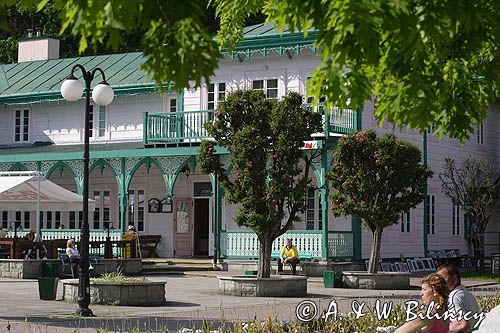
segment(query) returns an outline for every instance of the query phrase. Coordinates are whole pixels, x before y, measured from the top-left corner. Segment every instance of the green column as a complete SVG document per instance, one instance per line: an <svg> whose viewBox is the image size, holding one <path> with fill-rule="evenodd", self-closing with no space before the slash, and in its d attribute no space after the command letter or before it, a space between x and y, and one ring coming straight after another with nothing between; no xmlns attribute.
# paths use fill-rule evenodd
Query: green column
<svg viewBox="0 0 500 333"><path fill-rule="evenodd" d="M322 210L321 209L322 219L322 240L323 238L322 247L322 258L326 260L329 256L328 249L328 182L326 178L326 174L328 171L328 159L327 161L328 150L324 149L321 156L321 184L320 191Z"/></svg>
<svg viewBox="0 0 500 333"><path fill-rule="evenodd" d="M128 191L126 181L126 167L125 162L126 164L125 158L121 158L121 181L118 183L120 184L119 189L119 193L120 215L120 228L124 233L126 230L126 219L127 209L128 195Z"/></svg>
<svg viewBox="0 0 500 333"><path fill-rule="evenodd" d="M428 222L429 217L428 206L428 183L426 179L426 181L424 195L424 203L423 236L423 240L424 254L423 252L424 258L427 254L428 250L428 231L427 229L429 221ZM426 167L427 165L427 131L424 131L423 136L423 162Z"/></svg>
<svg viewBox="0 0 500 333"><path fill-rule="evenodd" d="M221 249L220 244L221 244L220 240L221 232L221 216L222 196L222 192L218 176L216 173L214 182L215 184L216 201L215 206L215 216L216 220L215 227L215 232L216 240L215 238L216 246L216 250L217 258L218 260L221 256Z"/></svg>
<svg viewBox="0 0 500 333"><path fill-rule="evenodd" d="M361 221L358 217L354 216L352 216L351 221L351 227L353 234L353 255L354 259L360 260L362 256L362 250L361 248L362 244L361 225Z"/></svg>

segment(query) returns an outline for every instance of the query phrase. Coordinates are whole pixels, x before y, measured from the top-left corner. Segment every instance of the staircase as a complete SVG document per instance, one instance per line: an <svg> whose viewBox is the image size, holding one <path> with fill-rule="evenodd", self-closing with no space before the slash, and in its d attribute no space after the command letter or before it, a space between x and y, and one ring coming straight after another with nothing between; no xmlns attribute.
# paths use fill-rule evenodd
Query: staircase
<svg viewBox="0 0 500 333"><path fill-rule="evenodd" d="M212 259L202 259L194 258L196 259L189 258L185 259L179 258L172 258L168 259L143 259L142 264L142 275L182 275L186 272L191 271L212 271L213 269L212 263L213 263Z"/></svg>

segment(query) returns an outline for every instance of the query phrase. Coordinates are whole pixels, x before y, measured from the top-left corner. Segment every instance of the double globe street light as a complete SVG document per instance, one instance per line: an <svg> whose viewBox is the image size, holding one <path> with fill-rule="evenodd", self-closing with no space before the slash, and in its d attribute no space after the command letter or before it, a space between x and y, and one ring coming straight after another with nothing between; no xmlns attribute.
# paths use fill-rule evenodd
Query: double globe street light
<svg viewBox="0 0 500 333"><path fill-rule="evenodd" d="M94 103L101 106L105 106L110 104L114 97L114 93L112 89L106 81L104 72L99 68L95 68L91 72L86 70L82 65L78 64L73 67L69 77L61 84L61 94L65 100L71 102L79 100L82 95L84 88L79 80L73 75L77 69L81 70L85 84L85 103L84 126L84 142L83 165L83 219L80 231L80 250L79 273L78 296L78 303L79 307L76 312L78 315L88 317L94 315L89 308L90 300L89 252L89 237L90 233L88 220L89 210L88 204L89 194L89 143L90 105L91 83L97 73L100 73L103 81L98 84L92 91L92 99Z"/></svg>

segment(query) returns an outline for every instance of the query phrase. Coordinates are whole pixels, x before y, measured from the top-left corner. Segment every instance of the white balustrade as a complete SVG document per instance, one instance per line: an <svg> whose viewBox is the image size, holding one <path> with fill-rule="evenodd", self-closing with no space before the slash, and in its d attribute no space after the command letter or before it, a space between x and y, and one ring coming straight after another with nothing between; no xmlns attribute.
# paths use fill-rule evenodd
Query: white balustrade
<svg viewBox="0 0 500 333"><path fill-rule="evenodd" d="M42 236L42 240L61 239L74 239L78 242L80 239L80 230L76 229L42 229L41 232ZM107 230L97 229L99 230L94 230L90 229L90 241L105 241L107 236ZM114 229L109 231L110 240L120 240L122 234L121 230ZM30 230L23 230L21 231L17 231L17 238L23 238ZM16 235L13 230L9 230L6 237L12 238Z"/></svg>

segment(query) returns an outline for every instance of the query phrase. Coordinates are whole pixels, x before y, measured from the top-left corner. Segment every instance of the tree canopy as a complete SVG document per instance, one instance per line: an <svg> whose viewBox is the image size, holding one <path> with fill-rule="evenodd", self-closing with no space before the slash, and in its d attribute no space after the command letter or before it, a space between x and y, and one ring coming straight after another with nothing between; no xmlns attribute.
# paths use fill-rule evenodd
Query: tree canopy
<svg viewBox="0 0 500 333"><path fill-rule="evenodd" d="M433 175L428 167L421 164L421 154L419 149L414 145L389 134L378 137L374 131L361 131L340 139L337 147L334 152L334 162L331 172L327 175L333 190L331 194L332 210L335 216L353 215L359 217L371 230L373 238L372 249L370 257L369 272L376 273L380 255L381 235L385 227L398 223L400 214L414 208L423 201L427 179Z"/></svg>
<svg viewBox="0 0 500 333"><path fill-rule="evenodd" d="M407 126L423 130L434 124L437 136L445 134L463 140L486 115L487 106L499 95L500 68L499 53L500 19L500 2L495 0L462 1L446 0L380 0L368 1L346 0L325 1L317 0L211 0L221 24L215 41L201 18L204 10L202 1L194 0L153 2L144 0L129 2L118 0L87 1L83 0L21 0L24 5L38 4L39 9L50 3L61 11L62 31L69 31L80 38L80 52L104 42L116 47L124 41L120 32L145 31L142 40L143 50L147 58L145 67L153 76L157 83L172 82L179 89L188 88L191 80L200 85L203 79L210 79L218 65L222 47L233 48L241 39L243 26L249 15L262 12L267 22L276 24L278 28L304 32L305 36L311 28L318 31L316 43L321 61L307 85L308 95L327 96L326 105L361 107L375 96L375 116L381 122L385 119L399 126Z"/></svg>
<svg viewBox="0 0 500 333"><path fill-rule="evenodd" d="M299 220L299 213L303 212L309 179L309 172L313 159L320 154L314 151L307 154L302 150L303 142L322 129L321 115L305 109L302 104L302 96L296 93L291 93L279 101L268 100L262 91L237 91L228 95L220 104L214 116L214 122L206 125L207 131L216 141L205 141L201 144L198 156L199 165L203 172L218 174L226 193L226 201L241 204L234 221L239 225L251 228L256 234L260 242L259 277L269 277L271 248L273 240L289 230L294 222ZM216 145L225 148L229 151L235 177L229 177L228 171L222 166L214 149Z"/></svg>

